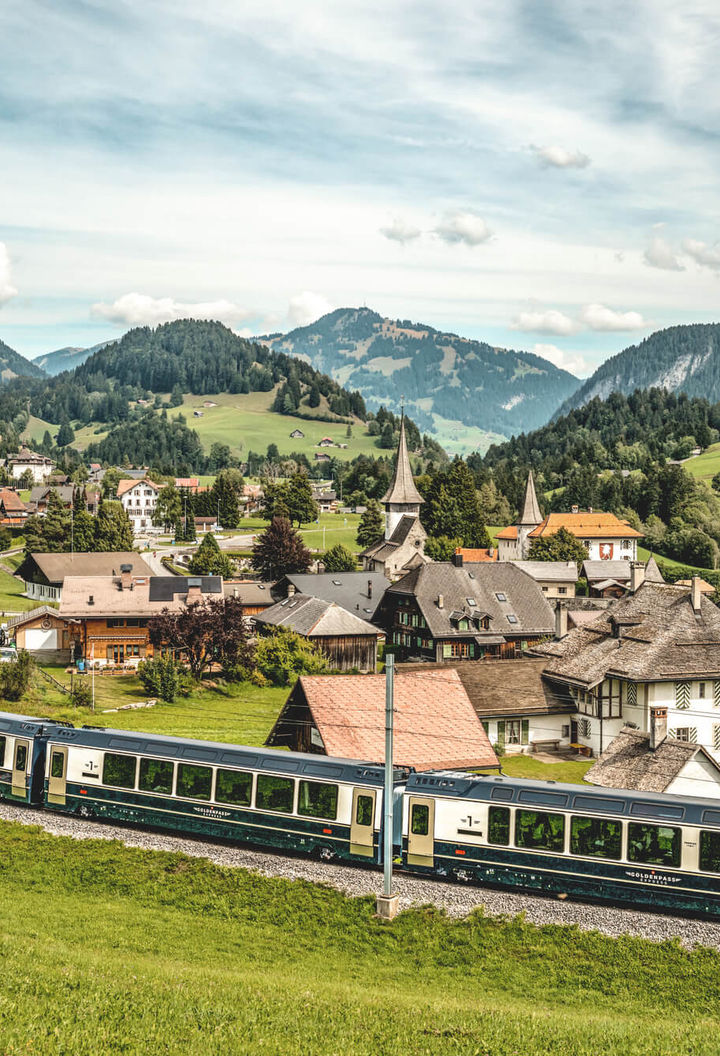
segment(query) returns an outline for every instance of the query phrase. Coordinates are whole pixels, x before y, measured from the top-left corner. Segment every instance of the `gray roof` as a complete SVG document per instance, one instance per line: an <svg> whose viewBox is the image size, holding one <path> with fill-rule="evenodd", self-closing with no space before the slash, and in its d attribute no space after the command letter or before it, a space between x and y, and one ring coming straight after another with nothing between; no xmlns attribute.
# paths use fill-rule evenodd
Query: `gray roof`
<svg viewBox="0 0 720 1056"><path fill-rule="evenodd" d="M393 478L390 487L381 501L385 503L408 504L422 504L424 500L415 486L408 454L405 433L404 416L401 420L400 435Z"/></svg>
<svg viewBox="0 0 720 1056"><path fill-rule="evenodd" d="M450 618L451 612L462 610L469 615L475 611L486 613L491 617L489 633L509 637L531 633L539 635L554 633L554 613L538 584L512 562L482 563L466 563L460 568L449 562L430 562L414 569L387 589L386 596L410 594L414 596L434 637L465 636L479 637L476 630L460 632ZM443 608L437 604L440 594L443 598ZM506 618L513 614L517 621L512 623ZM505 595L505 602L498 599L497 594Z"/></svg>
<svg viewBox="0 0 720 1056"><path fill-rule="evenodd" d="M661 583L664 581L661 571L652 553L646 564L645 571L645 581Z"/></svg>
<svg viewBox="0 0 720 1056"><path fill-rule="evenodd" d="M528 477L522 513L518 523L525 526L530 525L539 525L543 519L540 510L536 494L532 470L530 470Z"/></svg>
<svg viewBox="0 0 720 1056"><path fill-rule="evenodd" d="M223 593L223 582L221 576L206 576L190 577L169 575L165 576L156 576L152 575L149 582L149 602L173 601L176 595L186 595L189 586L196 582L201 586L202 595Z"/></svg>
<svg viewBox="0 0 720 1056"><path fill-rule="evenodd" d="M634 594L619 599L589 624L572 630L563 639L542 644L535 649L536 653L547 657L545 675L591 688L608 676L644 681L720 677L720 610L705 596L701 597L699 614L694 613L691 601L691 588L645 581Z"/></svg>
<svg viewBox="0 0 720 1056"><path fill-rule="evenodd" d="M11 617L6 620L8 628L13 628L42 616L46 615L53 616L60 619L57 609L47 605L42 605L38 607L24 612Z"/></svg>
<svg viewBox="0 0 720 1056"><path fill-rule="evenodd" d="M252 580L224 580L223 585L223 592L226 597L238 597L246 605L251 606L264 605L268 607L274 604L275 600L273 596L271 583Z"/></svg>
<svg viewBox="0 0 720 1056"><path fill-rule="evenodd" d="M594 585L599 581L613 579L623 583L629 582L631 571L631 562L627 560L585 560L583 564L583 575Z"/></svg>
<svg viewBox="0 0 720 1056"><path fill-rule="evenodd" d="M686 764L698 754L702 754L717 771L717 779L720 783L720 767L700 745L667 738L653 751L649 747L649 735L626 725L613 740L597 761L585 774L585 780L593 784L613 788L622 788L639 791L663 792L680 773Z"/></svg>
<svg viewBox="0 0 720 1056"><path fill-rule="evenodd" d="M536 580L542 580L563 583L576 583L578 579L577 563L573 561L544 561L527 560L512 562L518 567Z"/></svg>
<svg viewBox="0 0 720 1056"><path fill-rule="evenodd" d="M378 629L335 603L302 594L295 594L274 605L255 617L256 624L283 627L309 637L362 636L378 637Z"/></svg>
<svg viewBox="0 0 720 1056"><path fill-rule="evenodd" d="M66 503L72 503L75 489L73 485L66 485L49 485L32 487L29 501L36 503L48 496L50 492L55 492L61 500Z"/></svg>
<svg viewBox="0 0 720 1056"><path fill-rule="evenodd" d="M372 620L390 582L382 572L345 572L340 573L306 574L289 574L278 585L276 589L286 596L288 584L292 584L298 593L319 598L325 601L334 602L363 619Z"/></svg>
<svg viewBox="0 0 720 1056"><path fill-rule="evenodd" d="M392 534L388 540L383 538L372 544L362 552L361 556L380 561L387 560L406 541L409 534L418 519L415 514L406 514L401 517Z"/></svg>
<svg viewBox="0 0 720 1056"><path fill-rule="evenodd" d="M49 584L61 585L66 577L75 576L108 576L119 575L121 564L132 564L134 575L151 576L152 571L137 552L76 552L74 554L64 553L34 553L27 555L18 569L17 574L29 582L39 570Z"/></svg>

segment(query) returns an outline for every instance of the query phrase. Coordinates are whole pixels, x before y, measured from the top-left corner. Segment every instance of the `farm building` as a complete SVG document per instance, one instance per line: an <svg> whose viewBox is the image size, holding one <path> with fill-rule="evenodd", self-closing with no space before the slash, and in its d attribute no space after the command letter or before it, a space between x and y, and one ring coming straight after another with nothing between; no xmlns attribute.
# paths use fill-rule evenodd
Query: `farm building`
<svg viewBox="0 0 720 1056"><path fill-rule="evenodd" d="M303 439L305 435L302 429L296 428L289 434L290 438L295 439Z"/></svg>
<svg viewBox="0 0 720 1056"><path fill-rule="evenodd" d="M332 667L344 671L356 670L366 672L376 671L378 637L385 638L377 628L333 602L301 594L294 594L284 600L267 609L255 618L256 625L261 633L267 633L273 628L284 627L299 634L318 645L329 661Z"/></svg>
<svg viewBox="0 0 720 1056"><path fill-rule="evenodd" d="M15 639L17 650L25 649L36 659L43 663L66 663L70 656L70 635L68 621L60 617L57 611L49 606L45 605L10 618L7 622L8 633Z"/></svg>

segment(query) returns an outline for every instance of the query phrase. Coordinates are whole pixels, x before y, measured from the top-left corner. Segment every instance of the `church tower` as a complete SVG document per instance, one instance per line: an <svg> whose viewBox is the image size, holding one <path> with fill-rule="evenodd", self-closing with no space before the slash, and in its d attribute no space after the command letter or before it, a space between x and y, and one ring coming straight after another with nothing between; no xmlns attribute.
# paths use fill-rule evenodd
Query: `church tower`
<svg viewBox="0 0 720 1056"><path fill-rule="evenodd" d="M527 482L523 507L520 519L517 524L517 559L523 560L527 559L530 543L528 536L533 529L540 525L543 519L540 510L536 494L532 470L530 470Z"/></svg>
<svg viewBox="0 0 720 1056"><path fill-rule="evenodd" d="M420 507L424 502L414 483L408 454L403 416L401 420L399 442L397 452L394 474L390 487L382 499L386 512L385 540L390 539L402 517L406 516L419 517Z"/></svg>

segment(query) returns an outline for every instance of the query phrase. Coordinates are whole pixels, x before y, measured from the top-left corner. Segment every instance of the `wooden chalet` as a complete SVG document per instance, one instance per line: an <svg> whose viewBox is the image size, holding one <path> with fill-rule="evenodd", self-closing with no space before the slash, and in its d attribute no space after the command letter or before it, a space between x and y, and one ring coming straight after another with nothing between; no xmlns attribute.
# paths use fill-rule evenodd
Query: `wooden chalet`
<svg viewBox="0 0 720 1056"><path fill-rule="evenodd" d="M384 639L384 634L374 626L333 602L310 596L296 593L255 616L255 623L260 633L269 633L275 628L285 628L301 635L316 644L326 656L334 669L345 671L375 672L377 665L377 648L379 639Z"/></svg>

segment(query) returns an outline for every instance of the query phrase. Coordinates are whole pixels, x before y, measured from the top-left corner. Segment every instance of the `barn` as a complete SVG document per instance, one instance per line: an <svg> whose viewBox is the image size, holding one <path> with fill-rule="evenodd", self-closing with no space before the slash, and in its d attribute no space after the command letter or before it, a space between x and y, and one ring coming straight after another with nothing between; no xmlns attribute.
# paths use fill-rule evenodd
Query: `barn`
<svg viewBox="0 0 720 1056"><path fill-rule="evenodd" d="M7 628L9 636L14 637L18 650L25 649L36 659L46 663L68 663L71 658L70 653L69 625L67 620L60 617L56 609L45 605L8 619Z"/></svg>
<svg viewBox="0 0 720 1056"><path fill-rule="evenodd" d="M333 602L310 596L296 593L267 609L255 617L256 626L261 633L268 633L274 628L284 628L294 631L318 645L326 656L333 668L343 671L375 672L377 663L377 652L378 638L384 638L384 634L374 626Z"/></svg>

